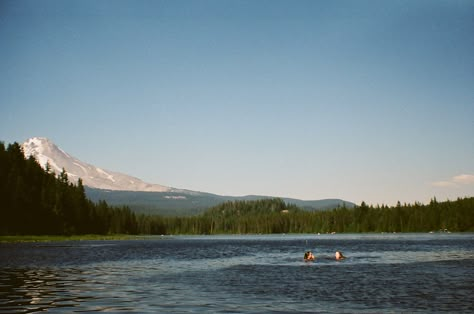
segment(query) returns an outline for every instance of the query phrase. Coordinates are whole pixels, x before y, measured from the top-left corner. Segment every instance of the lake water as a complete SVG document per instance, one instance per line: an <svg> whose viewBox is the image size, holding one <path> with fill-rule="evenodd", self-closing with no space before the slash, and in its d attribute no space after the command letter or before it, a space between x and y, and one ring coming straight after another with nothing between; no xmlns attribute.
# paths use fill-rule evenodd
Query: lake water
<svg viewBox="0 0 474 314"><path fill-rule="evenodd" d="M314 312L327 313L356 312L360 313L439 312L472 313L474 308L474 234L438 234L295 235L158 237L127 241L94 241L0 244L0 313L65 312L87 312L91 311L157 313L257 313ZM303 255L306 250L312 250L318 258L315 262L303 262ZM335 250L341 250L348 258L338 262L333 258Z"/></svg>

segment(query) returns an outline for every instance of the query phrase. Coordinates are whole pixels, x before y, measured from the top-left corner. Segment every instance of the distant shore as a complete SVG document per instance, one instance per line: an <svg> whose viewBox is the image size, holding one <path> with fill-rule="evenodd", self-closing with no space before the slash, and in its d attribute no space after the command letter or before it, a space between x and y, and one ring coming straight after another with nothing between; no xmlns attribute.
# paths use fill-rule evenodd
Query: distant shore
<svg viewBox="0 0 474 314"><path fill-rule="evenodd" d="M79 241L102 240L128 240L143 239L145 236L133 235L120 234L114 235L100 235L89 234L85 235L73 235L69 236L63 235L26 235L0 236L0 243L8 243L31 242L48 242L71 241Z"/></svg>
<svg viewBox="0 0 474 314"><path fill-rule="evenodd" d="M107 235L102 235L89 234L85 235L73 235L69 236L65 235L16 235L0 236L0 243L16 243L39 242L51 242L74 241L100 241L123 240L141 240L162 238L164 237L169 238L175 236L200 236L198 235L187 234L171 235L129 235L125 234ZM307 233L309 234L303 233L300 234L312 235L319 236L317 235L352 234L391 234L391 232L363 232L359 233ZM395 232L392 234L416 234L451 233L451 232L438 231L434 232L423 232ZM234 236L232 235L241 236L244 234L236 234L226 233L224 234L214 234L214 236ZM278 233L269 233L267 234L245 234L246 235L282 235ZM283 235L298 235L300 233L283 233ZM466 232L452 232L457 234L462 233L467 234L473 232L470 231ZM205 237L210 235L201 235Z"/></svg>

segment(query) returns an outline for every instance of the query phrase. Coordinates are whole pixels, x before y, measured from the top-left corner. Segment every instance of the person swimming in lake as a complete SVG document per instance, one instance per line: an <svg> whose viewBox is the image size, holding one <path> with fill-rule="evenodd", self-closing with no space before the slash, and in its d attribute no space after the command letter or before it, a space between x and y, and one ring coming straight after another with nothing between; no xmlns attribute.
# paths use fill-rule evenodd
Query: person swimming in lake
<svg viewBox="0 0 474 314"><path fill-rule="evenodd" d="M341 260L347 258L341 253L343 252L337 251L336 251L335 255L335 259L337 260Z"/></svg>
<svg viewBox="0 0 474 314"><path fill-rule="evenodd" d="M307 261L311 261L315 260L315 257L311 251L306 251L308 252L305 252L304 256L304 260Z"/></svg>

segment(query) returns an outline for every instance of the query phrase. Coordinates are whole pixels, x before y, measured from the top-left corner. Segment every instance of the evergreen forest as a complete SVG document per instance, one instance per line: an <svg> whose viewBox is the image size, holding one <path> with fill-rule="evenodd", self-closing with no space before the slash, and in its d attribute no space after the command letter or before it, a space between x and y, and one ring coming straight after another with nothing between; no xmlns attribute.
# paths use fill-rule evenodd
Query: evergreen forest
<svg viewBox="0 0 474 314"><path fill-rule="evenodd" d="M26 159L18 143L11 144L5 147L4 143L0 142L0 235L62 235L85 234L133 234L139 232L136 228L136 218L133 212L125 207L111 207L105 202L94 203L86 198L84 188L80 179L76 184L71 183L65 171L56 176L47 165L46 170L41 167L33 156Z"/></svg>
<svg viewBox="0 0 474 314"><path fill-rule="evenodd" d="M0 141L0 235L53 235L108 234L248 234L271 233L321 233L386 232L418 232L443 231L459 232L474 231L474 197L460 198L454 201L438 202L434 197L429 204L398 204L394 206L379 205L375 207L364 202L360 205L353 208L340 207L329 210L309 211L287 203L278 198L270 199L225 202L209 209L201 215L178 217L138 214L123 206L109 206L105 201L93 202L87 199L81 179L74 183L70 181L65 170L57 176L48 166L44 170L32 156L26 159L18 143L6 145Z"/></svg>

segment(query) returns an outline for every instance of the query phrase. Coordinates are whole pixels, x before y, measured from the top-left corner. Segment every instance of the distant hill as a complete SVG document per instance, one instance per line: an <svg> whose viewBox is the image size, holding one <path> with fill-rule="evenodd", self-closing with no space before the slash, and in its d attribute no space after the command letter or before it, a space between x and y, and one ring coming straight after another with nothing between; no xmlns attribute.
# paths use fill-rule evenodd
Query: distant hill
<svg viewBox="0 0 474 314"><path fill-rule="evenodd" d="M138 178L121 173L103 169L84 162L72 156L60 148L47 138L34 137L25 141L21 146L25 157L34 156L44 170L49 166L49 170L57 174L61 173L62 169L66 170L69 180L75 183L81 177L87 197L94 201L104 200L111 205L126 205L136 212L148 214L156 214L172 216L183 215L192 215L200 213L209 208L227 201L268 199L275 197L253 195L240 197L222 196L214 194L174 188L158 184L147 183ZM353 203L337 199L329 199L306 201L288 198L282 198L286 203L295 205L306 210L321 210L335 208L339 206L354 207Z"/></svg>
<svg viewBox="0 0 474 314"><path fill-rule="evenodd" d="M240 197L224 196L209 193L197 192L183 190L180 192L176 190L168 192L119 191L97 189L85 187L86 195L93 201L105 200L109 205L127 205L137 213L165 215L169 216L184 215L182 216L199 214L210 208L225 202L231 201L270 199L275 197L253 195ZM353 203L337 199L310 200L310 201L288 198L282 198L285 203L292 204L309 211L330 209L344 206L351 208L355 206Z"/></svg>

